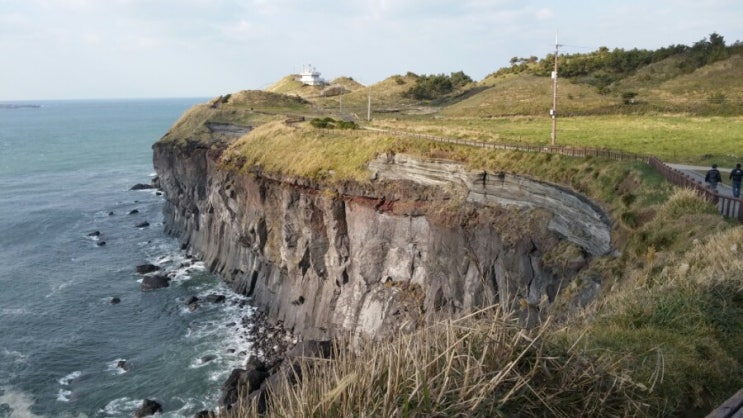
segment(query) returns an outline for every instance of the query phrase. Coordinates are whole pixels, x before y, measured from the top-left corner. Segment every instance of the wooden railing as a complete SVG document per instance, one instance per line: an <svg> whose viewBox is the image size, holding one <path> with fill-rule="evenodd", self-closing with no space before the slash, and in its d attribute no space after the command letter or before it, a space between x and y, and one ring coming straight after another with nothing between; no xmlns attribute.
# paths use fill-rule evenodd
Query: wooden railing
<svg viewBox="0 0 743 418"><path fill-rule="evenodd" d="M693 189L707 200L715 204L721 215L743 222L743 212L741 209L741 199L721 194L706 187L704 183L695 179L691 176L669 166L664 163L655 157L649 158L649 164L660 173L669 181L680 186Z"/></svg>

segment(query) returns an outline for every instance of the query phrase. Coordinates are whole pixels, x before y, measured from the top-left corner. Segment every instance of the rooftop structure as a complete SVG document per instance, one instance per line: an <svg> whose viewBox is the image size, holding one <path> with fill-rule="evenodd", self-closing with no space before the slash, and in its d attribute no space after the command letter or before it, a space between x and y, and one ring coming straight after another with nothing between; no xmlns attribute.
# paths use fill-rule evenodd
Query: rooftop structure
<svg viewBox="0 0 743 418"><path fill-rule="evenodd" d="M317 71L312 65L303 66L302 71L300 75L299 81L306 85L312 85L310 86L320 85L324 85L327 83L320 76L321 73Z"/></svg>

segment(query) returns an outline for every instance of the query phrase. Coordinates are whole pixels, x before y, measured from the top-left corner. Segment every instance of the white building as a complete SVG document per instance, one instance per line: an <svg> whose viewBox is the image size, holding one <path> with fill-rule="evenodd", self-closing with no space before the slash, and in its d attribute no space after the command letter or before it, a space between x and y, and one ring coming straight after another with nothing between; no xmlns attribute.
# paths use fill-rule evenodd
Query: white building
<svg viewBox="0 0 743 418"><path fill-rule="evenodd" d="M315 67L311 65L303 66L299 81L306 85L310 85L312 86L319 85L323 85L326 83L320 76L321 73L316 71Z"/></svg>

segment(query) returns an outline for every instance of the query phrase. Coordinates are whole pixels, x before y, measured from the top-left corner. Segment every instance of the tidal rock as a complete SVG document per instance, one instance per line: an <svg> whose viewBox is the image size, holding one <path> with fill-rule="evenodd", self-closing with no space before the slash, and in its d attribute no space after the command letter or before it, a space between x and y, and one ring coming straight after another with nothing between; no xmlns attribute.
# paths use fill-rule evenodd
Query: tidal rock
<svg viewBox="0 0 743 418"><path fill-rule="evenodd" d="M144 264L136 266L136 272L139 274L145 274L154 272L160 270L160 267L149 263L145 264Z"/></svg>
<svg viewBox="0 0 743 418"><path fill-rule="evenodd" d="M124 371L128 371L129 370L129 366L126 360L119 360L116 367Z"/></svg>
<svg viewBox="0 0 743 418"><path fill-rule="evenodd" d="M100 231L96 231L98 230L91 232L86 235L89 237L97 237L101 235Z"/></svg>
<svg viewBox="0 0 743 418"><path fill-rule="evenodd" d="M194 303L188 304L188 308L190 312L193 312L197 310L199 306L197 302L192 302Z"/></svg>
<svg viewBox="0 0 743 418"><path fill-rule="evenodd" d="M172 280L168 277L163 275L156 275L152 276L144 276L144 277L141 283L141 291L150 291L170 286L169 285L169 281Z"/></svg>
<svg viewBox="0 0 743 418"><path fill-rule="evenodd" d="M138 209L134 209L130 211L129 214L130 215L138 214L139 212L139 210Z"/></svg>
<svg viewBox="0 0 743 418"><path fill-rule="evenodd" d="M226 299L227 298L223 295L219 294L211 294L207 296L206 295L206 300L211 303L224 303Z"/></svg>
<svg viewBox="0 0 743 418"><path fill-rule="evenodd" d="M153 415L157 413L163 412L162 406L158 402L149 399L145 399L142 404L135 412L135 418L141 418L147 416Z"/></svg>
<svg viewBox="0 0 743 418"><path fill-rule="evenodd" d="M154 186L147 184L138 183L131 187L130 190L140 190L153 189L154 187Z"/></svg>
<svg viewBox="0 0 743 418"><path fill-rule="evenodd" d="M100 241L95 244L100 247L101 247L106 245L106 241Z"/></svg>
<svg viewBox="0 0 743 418"><path fill-rule="evenodd" d="M119 304L121 301L122 300L118 297L112 297L110 300L110 304Z"/></svg>
<svg viewBox="0 0 743 418"><path fill-rule="evenodd" d="M150 226L149 222L145 221L140 223L135 226L137 228L143 228L148 227Z"/></svg>
<svg viewBox="0 0 743 418"><path fill-rule="evenodd" d="M112 216L116 214L112 211L111 210L108 214L108 216Z"/></svg>
<svg viewBox="0 0 743 418"><path fill-rule="evenodd" d="M203 363L207 363L217 358L217 356L212 354L211 354L203 356L200 360L202 364Z"/></svg>
<svg viewBox="0 0 743 418"><path fill-rule="evenodd" d="M186 299L185 303L186 305L190 305L198 301L199 300L198 297L192 295L188 298Z"/></svg>

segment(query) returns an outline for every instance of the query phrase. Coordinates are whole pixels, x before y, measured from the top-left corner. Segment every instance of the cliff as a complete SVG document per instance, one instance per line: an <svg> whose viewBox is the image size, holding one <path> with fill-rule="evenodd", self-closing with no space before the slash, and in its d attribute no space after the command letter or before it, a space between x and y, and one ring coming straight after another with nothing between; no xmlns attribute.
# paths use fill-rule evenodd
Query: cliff
<svg viewBox="0 0 743 418"><path fill-rule="evenodd" d="M316 339L347 331L382 338L400 330L413 330L430 318L445 315L460 315L497 302L518 312L527 321L533 323L575 275L589 275L586 266L590 258L610 251L610 222L600 208L582 196L563 187L508 173L471 172L455 162L416 159L402 154L384 154L369 163L370 182L344 182L330 185L299 178L266 173L256 168L241 170L228 169L219 161L227 145L192 142L160 141L154 145L154 165L167 200L164 210L166 232L177 237L237 291L252 297L257 307L304 337Z"/></svg>

